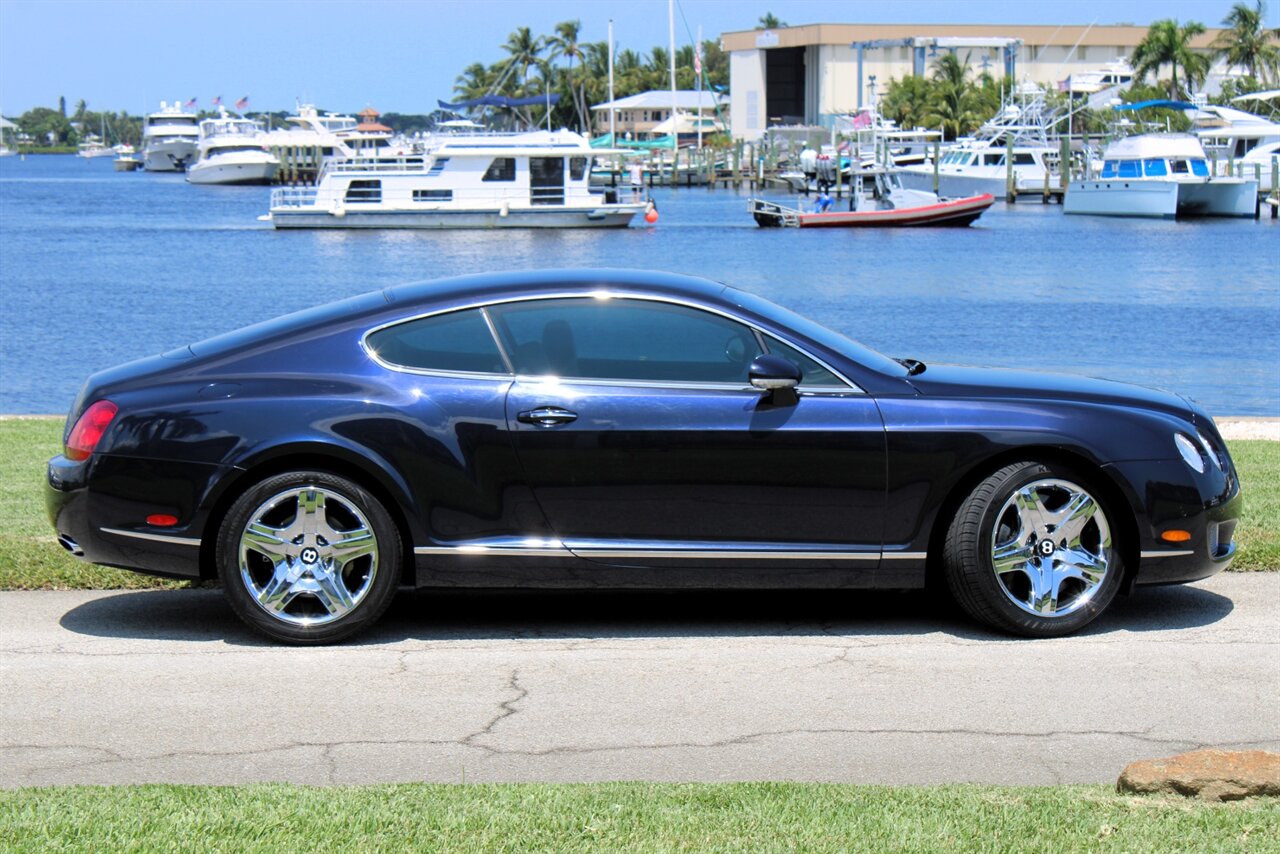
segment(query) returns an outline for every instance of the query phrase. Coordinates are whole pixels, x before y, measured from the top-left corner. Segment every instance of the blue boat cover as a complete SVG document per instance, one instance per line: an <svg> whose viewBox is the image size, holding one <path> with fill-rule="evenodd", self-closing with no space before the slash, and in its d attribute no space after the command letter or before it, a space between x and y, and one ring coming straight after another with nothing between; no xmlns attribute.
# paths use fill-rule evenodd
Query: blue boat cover
<svg viewBox="0 0 1280 854"><path fill-rule="evenodd" d="M1180 110L1193 110L1198 109L1195 105L1185 102L1169 100L1150 100L1140 102L1117 105L1113 108L1118 111L1130 111L1148 108L1162 108Z"/></svg>
<svg viewBox="0 0 1280 854"><path fill-rule="evenodd" d="M477 106L512 107L518 107L535 105L558 104L561 95L554 94L522 98L517 98L495 95L488 95L473 99L452 103L438 101L439 108L449 110L457 110Z"/></svg>

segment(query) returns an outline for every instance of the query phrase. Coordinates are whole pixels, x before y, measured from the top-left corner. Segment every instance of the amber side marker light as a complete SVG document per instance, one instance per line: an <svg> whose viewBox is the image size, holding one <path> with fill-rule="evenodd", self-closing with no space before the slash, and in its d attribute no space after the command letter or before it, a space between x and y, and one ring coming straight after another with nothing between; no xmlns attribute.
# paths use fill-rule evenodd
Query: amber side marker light
<svg viewBox="0 0 1280 854"><path fill-rule="evenodd" d="M108 400L100 400L89 406L77 421L68 437L63 456L72 461L83 461L92 455L108 426L118 411L117 406Z"/></svg>
<svg viewBox="0 0 1280 854"><path fill-rule="evenodd" d="M1165 531L1160 535L1162 540L1173 543L1187 542L1191 539L1191 535L1189 531L1173 529Z"/></svg>
<svg viewBox="0 0 1280 854"><path fill-rule="evenodd" d="M168 527L176 525L178 521L177 517L167 514L152 514L145 518L148 525L159 527Z"/></svg>

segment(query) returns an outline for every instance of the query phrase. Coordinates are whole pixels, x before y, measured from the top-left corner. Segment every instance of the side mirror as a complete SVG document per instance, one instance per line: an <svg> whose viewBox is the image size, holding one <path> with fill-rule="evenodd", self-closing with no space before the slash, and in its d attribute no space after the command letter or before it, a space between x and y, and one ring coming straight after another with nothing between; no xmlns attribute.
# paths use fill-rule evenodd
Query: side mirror
<svg viewBox="0 0 1280 854"><path fill-rule="evenodd" d="M749 367L748 376L751 385L766 392L769 402L779 405L793 405L798 399L795 389L802 380L802 370L789 360L776 354L761 354L754 359Z"/></svg>

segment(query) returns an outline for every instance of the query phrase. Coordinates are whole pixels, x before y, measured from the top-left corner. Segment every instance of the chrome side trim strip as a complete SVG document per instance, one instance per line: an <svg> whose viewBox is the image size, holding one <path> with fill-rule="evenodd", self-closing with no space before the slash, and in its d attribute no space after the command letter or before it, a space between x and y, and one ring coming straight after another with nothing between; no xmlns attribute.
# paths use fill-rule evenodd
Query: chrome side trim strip
<svg viewBox="0 0 1280 854"><path fill-rule="evenodd" d="M927 559L928 552L883 552L881 555L882 559L889 560L911 560L922 561Z"/></svg>
<svg viewBox="0 0 1280 854"><path fill-rule="evenodd" d="M414 547L414 555L476 555L534 557L571 557L574 555L568 549L562 548L509 547L501 546L470 545L454 546Z"/></svg>
<svg viewBox="0 0 1280 854"><path fill-rule="evenodd" d="M1196 554L1194 550L1153 550L1151 551L1141 551L1139 556L1143 559L1152 559L1170 557L1188 556Z"/></svg>
<svg viewBox="0 0 1280 854"><path fill-rule="evenodd" d="M811 560L833 560L878 561L881 557L880 552L808 551L793 551L771 550L759 551L737 550L640 550L590 548L592 549L574 549L572 553L585 557L701 559L727 560L740 559Z"/></svg>
<svg viewBox="0 0 1280 854"><path fill-rule="evenodd" d="M164 535L118 529L101 527L100 532L126 537L152 541L173 544L199 547L202 541L198 538L193 538Z"/></svg>

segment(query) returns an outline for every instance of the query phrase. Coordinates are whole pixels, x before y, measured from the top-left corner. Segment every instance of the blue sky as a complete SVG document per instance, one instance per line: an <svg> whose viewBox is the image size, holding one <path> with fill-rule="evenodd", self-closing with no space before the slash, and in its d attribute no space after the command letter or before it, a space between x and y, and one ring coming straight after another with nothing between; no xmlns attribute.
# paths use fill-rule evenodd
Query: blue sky
<svg viewBox="0 0 1280 854"><path fill-rule="evenodd" d="M517 26L530 26L535 33L550 33L558 20L580 19L583 41L604 40L612 16L617 46L644 52L667 41L667 2L660 0L206 0L0 0L0 111L12 117L34 106L56 106L60 94L71 104L83 97L91 108L148 112L162 100L197 98L205 108L217 94L229 103L249 94L252 109L288 109L299 99L333 110L355 111L371 104L382 111L428 112L451 95L454 78L471 61L493 62L504 56L500 46ZM1024 0L1016 3L981 0L901 0L891 3L854 0L678 0L676 26L678 43L687 43L700 24L705 39L725 31L751 28L768 11L791 24L830 22L903 23L1146 24L1169 16L1216 26L1231 7L1229 0ZM1268 25L1276 27L1280 0L1271 0Z"/></svg>

